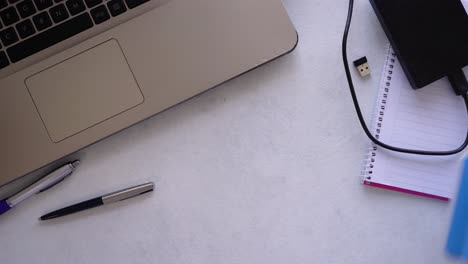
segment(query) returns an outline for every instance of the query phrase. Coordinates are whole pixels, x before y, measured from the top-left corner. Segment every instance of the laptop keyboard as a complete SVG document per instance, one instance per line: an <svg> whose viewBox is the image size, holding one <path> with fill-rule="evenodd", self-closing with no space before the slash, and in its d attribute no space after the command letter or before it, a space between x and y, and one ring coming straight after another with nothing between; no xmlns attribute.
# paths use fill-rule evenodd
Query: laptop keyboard
<svg viewBox="0 0 468 264"><path fill-rule="evenodd" d="M102 0L0 0L0 69L4 68L13 63L17 62L90 28L106 21L142 4L150 0L109 0L105 2Z"/></svg>

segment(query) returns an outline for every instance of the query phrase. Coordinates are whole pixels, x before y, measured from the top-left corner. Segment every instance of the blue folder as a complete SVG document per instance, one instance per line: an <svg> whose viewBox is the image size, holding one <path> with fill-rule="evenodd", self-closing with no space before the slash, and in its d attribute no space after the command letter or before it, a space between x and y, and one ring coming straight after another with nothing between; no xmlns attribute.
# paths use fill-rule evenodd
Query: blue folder
<svg viewBox="0 0 468 264"><path fill-rule="evenodd" d="M450 255L468 260L468 158L465 158L464 165L459 194L457 200L448 239L447 246L447 251Z"/></svg>

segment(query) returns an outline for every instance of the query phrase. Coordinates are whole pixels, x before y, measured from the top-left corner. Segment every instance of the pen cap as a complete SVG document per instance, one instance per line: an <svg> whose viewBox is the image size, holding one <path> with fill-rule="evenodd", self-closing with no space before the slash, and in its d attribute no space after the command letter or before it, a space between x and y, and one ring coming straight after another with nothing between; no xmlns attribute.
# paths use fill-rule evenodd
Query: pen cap
<svg viewBox="0 0 468 264"><path fill-rule="evenodd" d="M154 190L154 183L147 183L140 185L136 186L122 190L106 195L102 197L103 204L107 204L115 202L120 201L134 197Z"/></svg>

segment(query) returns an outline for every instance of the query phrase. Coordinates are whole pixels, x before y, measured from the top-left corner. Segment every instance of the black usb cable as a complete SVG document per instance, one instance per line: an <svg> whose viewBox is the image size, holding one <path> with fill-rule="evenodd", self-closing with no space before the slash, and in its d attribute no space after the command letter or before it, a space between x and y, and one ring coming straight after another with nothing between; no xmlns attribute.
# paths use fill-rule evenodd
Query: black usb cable
<svg viewBox="0 0 468 264"><path fill-rule="evenodd" d="M347 55L347 43L348 35L352 19L354 0L350 0L349 5L347 19L344 31L342 43L342 56L347 79L351 95L359 121L365 133L370 140L378 146L393 151L410 154L424 155L443 156L452 155L460 152L464 150L468 144L468 132L462 145L456 149L448 151L432 151L408 149L392 146L384 143L375 138L370 131L365 121L361 111L350 72ZM459 71L455 71L449 75L449 80L456 94L462 96L464 100L468 115L468 82L461 68Z"/></svg>

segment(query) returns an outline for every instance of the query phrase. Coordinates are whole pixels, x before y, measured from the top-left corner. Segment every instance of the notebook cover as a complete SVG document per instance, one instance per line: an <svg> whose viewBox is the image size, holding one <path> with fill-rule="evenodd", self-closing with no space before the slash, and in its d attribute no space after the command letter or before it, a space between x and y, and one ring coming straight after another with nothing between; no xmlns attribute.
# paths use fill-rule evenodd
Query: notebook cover
<svg viewBox="0 0 468 264"><path fill-rule="evenodd" d="M427 193L419 192L407 189L395 187L396 186L391 186L372 182L370 181L364 181L363 183L364 185L379 188L390 190L413 195L440 200L445 201L449 201L450 199L446 197L429 194Z"/></svg>

